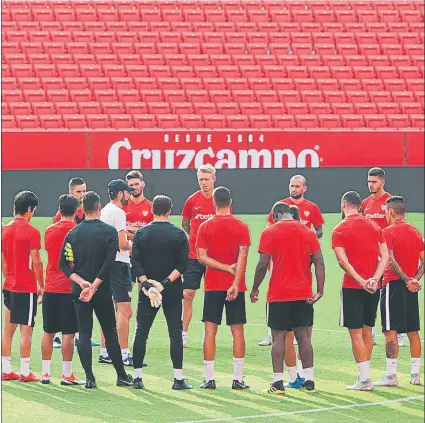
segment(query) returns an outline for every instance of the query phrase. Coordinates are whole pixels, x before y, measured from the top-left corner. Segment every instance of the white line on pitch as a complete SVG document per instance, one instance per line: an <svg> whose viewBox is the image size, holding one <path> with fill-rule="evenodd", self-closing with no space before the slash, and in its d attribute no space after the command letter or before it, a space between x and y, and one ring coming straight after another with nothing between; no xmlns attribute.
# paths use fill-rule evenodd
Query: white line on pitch
<svg viewBox="0 0 425 423"><path fill-rule="evenodd" d="M278 413L246 416L242 416L225 418L196 420L185 421L176 423L209 423L218 422L239 421L251 419L259 419L275 417L280 417L299 414L303 414L318 413L323 412L344 410L354 408L375 406L392 404L405 402L422 399L425 397L422 394L417 396L377 402L371 402L356 404L347 405L341 406L325 407L321 408Z"/></svg>

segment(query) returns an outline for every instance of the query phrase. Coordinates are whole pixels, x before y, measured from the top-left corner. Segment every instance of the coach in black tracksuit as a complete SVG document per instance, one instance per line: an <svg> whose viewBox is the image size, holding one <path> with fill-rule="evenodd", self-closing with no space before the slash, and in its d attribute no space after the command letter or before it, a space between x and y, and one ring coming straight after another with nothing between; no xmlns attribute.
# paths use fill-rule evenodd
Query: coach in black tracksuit
<svg viewBox="0 0 425 423"><path fill-rule="evenodd" d="M134 383L132 377L126 374L122 360L120 347L118 341L115 313L109 281L110 269L115 260L116 253L119 249L118 234L115 228L100 221L99 217L101 208L99 195L93 192L88 192L83 199L83 208L87 218L70 231L65 238L61 253L59 265L61 271L73 281L72 289L79 330L79 339L78 350L82 366L86 374L86 382L85 387L89 389L96 387L96 382L92 370L92 353L91 340L93 325L93 311L95 312L105 337L107 350L117 373L117 386L130 386Z"/></svg>
<svg viewBox="0 0 425 423"><path fill-rule="evenodd" d="M154 221L136 232L133 244L131 264L133 269L133 273L143 285L144 289L139 292L137 319L137 329L133 349L134 371L134 389L143 389L142 374L143 361L146 351L146 344L150 330L160 307L153 306L147 294L150 284L161 293L163 310L167 323L170 340L170 353L173 364L174 379L173 390L192 389L185 381L182 374L183 356L182 329L182 303L183 293L181 276L187 268L189 248L187 237L184 231L168 222L172 206L171 198L162 195L154 197L152 206L154 215Z"/></svg>

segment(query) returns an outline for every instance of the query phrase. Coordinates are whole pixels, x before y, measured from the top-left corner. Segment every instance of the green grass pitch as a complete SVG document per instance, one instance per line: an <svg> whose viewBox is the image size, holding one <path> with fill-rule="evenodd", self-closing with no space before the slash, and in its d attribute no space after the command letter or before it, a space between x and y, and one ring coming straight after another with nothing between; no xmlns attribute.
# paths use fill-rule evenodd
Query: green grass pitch
<svg viewBox="0 0 425 423"><path fill-rule="evenodd" d="M139 391L115 387L115 373L112 366L97 364L99 349L93 348L94 372L97 378L98 390L87 391L80 387L64 387L60 386L61 364L60 350L55 349L52 361L52 385L4 383L2 389L2 416L5 423L22 423L37 422L50 423L67 422L78 423L211 422L251 421L261 423L274 423L286 420L305 422L424 422L423 387L414 387L409 384L410 360L408 340L405 347L401 348L398 367L400 387L375 389L372 393L346 391L345 387L355 381L357 370L352 356L347 330L338 327L340 285L342 272L336 262L330 243L331 232L340 219L339 214L326 214L325 234L322 242L327 274L324 296L315 307L315 326L313 340L315 355L315 376L318 392L309 394L301 391L288 391L284 397L266 397L260 392L270 384L272 373L269 348L256 346L266 333L265 323L265 297L267 282L263 283L258 304L247 304L248 323L246 330L247 349L244 375L251 388L248 392L231 391L232 373L232 352L230 330L224 326L220 327L217 342L216 375L218 390L204 392L198 388L204 377L201 341L202 327L200 320L203 294L199 292L196 298L189 339L190 345L184 352L184 374L195 387L192 391L179 392L171 390L172 376L168 337L163 314L159 314L150 334L146 359L148 366L144 372L145 390ZM256 250L260 234L265 224L265 215L245 215L240 217L250 225L253 247L250 252L247 274L247 285L251 287L258 256ZM374 350L371 366L372 379L377 381L385 372L385 349L378 316L378 344ZM41 371L40 343L42 334L42 317L39 311L34 334L30 369L38 376ZM19 332L14 339L12 362L15 370L19 370ZM424 233L424 214L411 214L408 219ZM34 218L33 222L43 233L51 218ZM74 371L81 379L84 375L76 352L74 359ZM93 340L99 340L99 331L96 325ZM133 302L134 315L137 303L135 287ZM174 215L171 221L179 225L180 218ZM423 297L420 308L423 314ZM131 333L135 327L132 319Z"/></svg>

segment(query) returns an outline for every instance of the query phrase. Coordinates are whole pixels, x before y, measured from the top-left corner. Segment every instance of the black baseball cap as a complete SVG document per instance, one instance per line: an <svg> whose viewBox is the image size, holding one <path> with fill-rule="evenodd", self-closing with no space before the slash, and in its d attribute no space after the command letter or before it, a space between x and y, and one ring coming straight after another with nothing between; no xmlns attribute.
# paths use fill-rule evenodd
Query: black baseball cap
<svg viewBox="0 0 425 423"><path fill-rule="evenodd" d="M128 185L127 182L121 179L115 179L117 180L112 180L108 185L108 192L111 193L117 193L121 191L126 191L131 192L135 191L135 188Z"/></svg>

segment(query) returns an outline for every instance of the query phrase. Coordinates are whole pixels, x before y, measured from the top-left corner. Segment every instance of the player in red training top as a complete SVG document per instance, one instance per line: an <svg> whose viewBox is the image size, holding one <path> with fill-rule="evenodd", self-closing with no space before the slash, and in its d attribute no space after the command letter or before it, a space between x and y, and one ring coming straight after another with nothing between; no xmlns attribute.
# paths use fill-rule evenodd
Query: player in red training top
<svg viewBox="0 0 425 423"><path fill-rule="evenodd" d="M43 324L44 334L41 347L42 351L42 384L49 384L51 375L51 359L53 351L53 340L56 333L62 332L62 370L61 385L82 385L85 381L79 381L72 372L72 363L74 348L74 337L78 330L78 325L74 307L72 292L72 281L63 274L59 267L60 254L64 240L69 231L76 226L75 218L79 204L78 200L73 196L68 194L63 194L59 199L59 211L61 215L61 220L46 229L44 243L48 258L48 262L46 270L45 289L42 306L43 312Z"/></svg>
<svg viewBox="0 0 425 423"><path fill-rule="evenodd" d="M268 266L271 262L271 276L267 295L268 311L268 325L272 330L273 344L272 349L273 385L262 393L276 395L285 393L285 388L283 384L283 365L285 357L285 339L288 331L294 331L299 347L300 356L304 370L305 381L303 385L307 391L315 391L313 360L313 351L309 334L309 327L312 317L312 305L322 297L325 279L325 270L321 249L316 235L304 225L293 219L290 206L285 203L276 203L273 207L272 212L275 224L265 229L262 233L258 250L260 255L255 274L254 282L251 293L251 301L255 304L258 300L259 288L266 274ZM314 262L317 285L317 294L312 293L312 283L311 262Z"/></svg>
<svg viewBox="0 0 425 423"><path fill-rule="evenodd" d="M69 182L69 194L74 196L79 202L79 207L76 214L75 221L77 224L84 220L85 218L84 212L82 206L82 200L87 191L86 184L83 179L79 177L74 177ZM56 214L53 219L53 223L58 223L61 219L60 209Z"/></svg>
<svg viewBox="0 0 425 423"><path fill-rule="evenodd" d="M368 188L371 195L363 200L361 210L363 216L374 221L383 229L384 229L388 226L385 212L386 208L386 200L391 197L391 194L387 193L384 188L385 184L385 171L381 168L375 167L368 170ZM372 331L373 344L376 345L376 328L374 327ZM400 346L403 345L404 338L404 334L400 334L398 335Z"/></svg>
<svg viewBox="0 0 425 423"><path fill-rule="evenodd" d="M300 218L300 222L308 227L314 229L319 239L323 236L323 229L324 219L318 206L314 203L306 199L304 195L307 190L307 185L305 177L301 175L295 175L290 179L289 189L290 197L281 200L278 202L297 206L299 211ZM293 333L289 333L286 338L288 357L287 357L291 362L296 360L295 350L293 346L291 348L290 343L294 341ZM257 345L262 346L270 346L272 342L271 331L269 327L267 336ZM274 222L272 212L270 212L267 221L267 227L272 225ZM299 365L299 375L295 375L302 377L302 369ZM290 379L292 379L292 371L290 371ZM292 365L288 367L292 369Z"/></svg>
<svg viewBox="0 0 425 423"><path fill-rule="evenodd" d="M216 170L211 164L201 165L197 172L197 177L200 190L191 195L185 202L182 212L182 227L189 236L189 244L190 248L188 265L183 277L184 302L183 303L183 331L182 338L184 347L188 347L188 332L193 310L193 302L196 292L200 287L202 277L205 275L205 266L197 261L196 242L198 230L201 224L215 214L215 210L212 197L216 178Z"/></svg>
<svg viewBox="0 0 425 423"><path fill-rule="evenodd" d="M347 387L348 390L371 391L372 387L369 369L373 346L372 339L372 329L375 325L377 308L380 293L378 289L380 279L383 274L388 262L388 250L380 227L376 223L358 214L362 203L360 196L356 191L349 191L343 195L341 202L341 208L343 220L334 229L332 233L332 246L339 264L345 273L343 279L341 295L340 325L347 328L350 335L354 357L359 369L359 377L354 385Z"/></svg>
<svg viewBox="0 0 425 423"><path fill-rule="evenodd" d="M386 216L389 225L383 232L389 250L389 264L384 274L380 305L382 327L386 340L387 373L373 386L398 386L397 373L398 344L397 339L397 332L407 333L410 342L411 362L411 384L420 385L421 342L419 337L420 323L418 296L418 292L421 288L419 282L424 272L424 243L422 235L414 226L406 222L405 217L406 208L404 197L395 196L386 200Z"/></svg>
<svg viewBox="0 0 425 423"><path fill-rule="evenodd" d="M152 202L145 197L144 194L145 183L144 178L141 172L137 170L132 170L127 174L125 178L129 186L136 189L131 194L131 196L128 205L123 207L126 214L127 230L128 239L132 240L137 230L143 227L153 221L154 217L152 209Z"/></svg>
<svg viewBox="0 0 425 423"><path fill-rule="evenodd" d="M2 342L2 380L18 380L22 382L31 382L40 381L30 371L30 358L33 329L37 310L37 296L42 296L44 291L44 285L43 264L40 257L41 241L40 231L29 223L34 214L39 201L37 196L32 191L22 191L15 196L14 203L14 212L15 218L2 230L2 266L5 276L3 291L5 307L5 324ZM20 376L13 372L11 364L11 350L13 334L19 324L21 333L20 346L21 363Z"/></svg>
<svg viewBox="0 0 425 423"><path fill-rule="evenodd" d="M196 243L198 261L207 267L204 284L205 295L202 321L205 323L205 338L203 347L206 378L200 388L205 389L216 389L214 374L214 363L216 351L216 336L218 328L222 320L223 308L226 308L226 324L230 326L233 337L233 364L234 372L232 389L241 390L249 388L242 378L245 353L244 325L246 321L245 292L246 292L245 276L250 238L248 226L230 213L232 201L230 191L224 187L217 187L213 193L213 200L216 214L199 227Z"/></svg>

